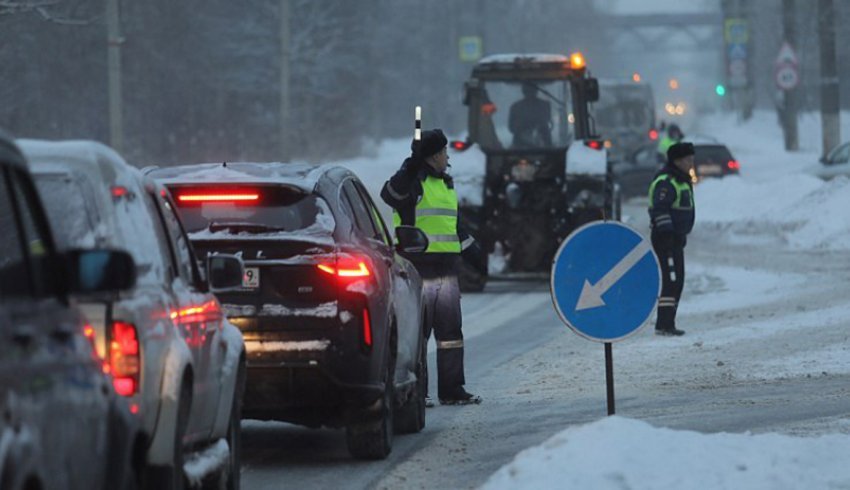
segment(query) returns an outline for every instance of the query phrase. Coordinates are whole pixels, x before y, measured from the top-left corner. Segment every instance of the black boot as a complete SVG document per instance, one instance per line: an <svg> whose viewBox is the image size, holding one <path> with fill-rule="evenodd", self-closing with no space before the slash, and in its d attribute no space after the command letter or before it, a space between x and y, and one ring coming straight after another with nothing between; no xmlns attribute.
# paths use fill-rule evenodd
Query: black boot
<svg viewBox="0 0 850 490"><path fill-rule="evenodd" d="M440 396L440 403L443 405L460 405L479 404L483 401L481 397L467 392L462 386L447 396Z"/></svg>
<svg viewBox="0 0 850 490"><path fill-rule="evenodd" d="M685 331L678 329L674 327L672 328L656 328L655 333L661 336L681 336L685 334Z"/></svg>

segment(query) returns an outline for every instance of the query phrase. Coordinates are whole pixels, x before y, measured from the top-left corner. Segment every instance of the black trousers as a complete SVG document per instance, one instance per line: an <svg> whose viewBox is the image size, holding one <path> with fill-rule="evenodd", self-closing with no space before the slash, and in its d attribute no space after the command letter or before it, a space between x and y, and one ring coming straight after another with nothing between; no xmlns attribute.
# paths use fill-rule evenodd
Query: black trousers
<svg viewBox="0 0 850 490"><path fill-rule="evenodd" d="M459 390L465 384L464 371L464 349L462 329L462 320L459 283L456 275L446 275L438 277L423 279L423 299L425 303L426 322L425 329L426 339L430 339L432 330L437 344L437 363L438 395L441 399L454 397Z"/></svg>
<svg viewBox="0 0 850 490"><path fill-rule="evenodd" d="M676 328L675 320L678 304L682 294L685 276L684 250L685 242L685 237L676 236L672 244L661 243L656 235L652 234L651 241L655 252L658 257L660 263L662 279L662 288L658 303L658 309L656 325L656 329L669 330Z"/></svg>

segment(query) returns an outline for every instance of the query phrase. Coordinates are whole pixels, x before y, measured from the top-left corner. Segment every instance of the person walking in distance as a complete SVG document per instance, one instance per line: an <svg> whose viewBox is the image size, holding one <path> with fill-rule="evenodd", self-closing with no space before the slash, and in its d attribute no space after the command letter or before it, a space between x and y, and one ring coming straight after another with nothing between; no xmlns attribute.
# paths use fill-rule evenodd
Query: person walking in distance
<svg viewBox="0 0 850 490"><path fill-rule="evenodd" d="M677 309L683 288L685 275L684 248L695 221L695 205L692 181L694 169L694 146L690 143L675 143L667 151L667 163L656 175L649 189L649 209L652 246L661 263L662 281L662 289L658 304L656 334L667 336L684 336L684 331L677 328L675 320Z"/></svg>
<svg viewBox="0 0 850 490"><path fill-rule="evenodd" d="M426 339L434 331L437 347L438 396L441 404L452 405L479 404L482 398L465 391L464 360L464 347L460 295L457 273L461 253L473 250L475 240L458 231L458 202L452 178L446 171L448 167L447 140L441 129L422 131L421 140L413 140L411 156L403 162L401 168L383 185L381 198L394 209L394 226L405 225L418 227L428 236L429 244L425 252L408 256L423 278L423 296L426 312ZM430 397L425 404L433 407Z"/></svg>

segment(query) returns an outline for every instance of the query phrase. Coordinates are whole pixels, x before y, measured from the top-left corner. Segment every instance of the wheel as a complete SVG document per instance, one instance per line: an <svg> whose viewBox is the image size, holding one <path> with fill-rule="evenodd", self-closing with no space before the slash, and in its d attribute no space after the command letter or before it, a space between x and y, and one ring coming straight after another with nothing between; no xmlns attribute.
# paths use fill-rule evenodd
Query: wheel
<svg viewBox="0 0 850 490"><path fill-rule="evenodd" d="M425 338L422 338L420 350L416 366L416 372L417 380L413 392L406 402L399 408L395 418L395 428L396 432L404 434L411 433L418 433L425 427L426 405L425 400L428 388L426 355L427 344Z"/></svg>
<svg viewBox="0 0 850 490"><path fill-rule="evenodd" d="M226 464L210 485L204 485L204 488L220 490L238 490L240 486L241 442L241 418L242 400L245 382L245 369L243 360L240 364L237 376L226 438L229 449L229 457Z"/></svg>
<svg viewBox="0 0 850 490"><path fill-rule="evenodd" d="M379 420L366 422L358 421L353 421L346 427L346 437L348 449L352 456L359 459L379 460L387 457L391 451L392 447L394 427L394 381L395 359L391 357L387 365L385 376L385 387L380 406L381 416Z"/></svg>
<svg viewBox="0 0 850 490"><path fill-rule="evenodd" d="M463 292L480 292L484 290L488 279L487 275L481 273L464 260L461 260L459 269L458 278L460 290Z"/></svg>

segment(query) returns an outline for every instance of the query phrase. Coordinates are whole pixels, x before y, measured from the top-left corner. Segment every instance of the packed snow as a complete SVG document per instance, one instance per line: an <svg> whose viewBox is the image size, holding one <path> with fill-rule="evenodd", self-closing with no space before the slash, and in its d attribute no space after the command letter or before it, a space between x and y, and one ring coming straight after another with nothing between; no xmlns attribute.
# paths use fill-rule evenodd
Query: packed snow
<svg viewBox="0 0 850 490"><path fill-rule="evenodd" d="M202 481L209 475L223 466L227 461L230 455L230 449L225 439L221 439L205 450L188 456L184 464L184 473L191 487L199 487Z"/></svg>

